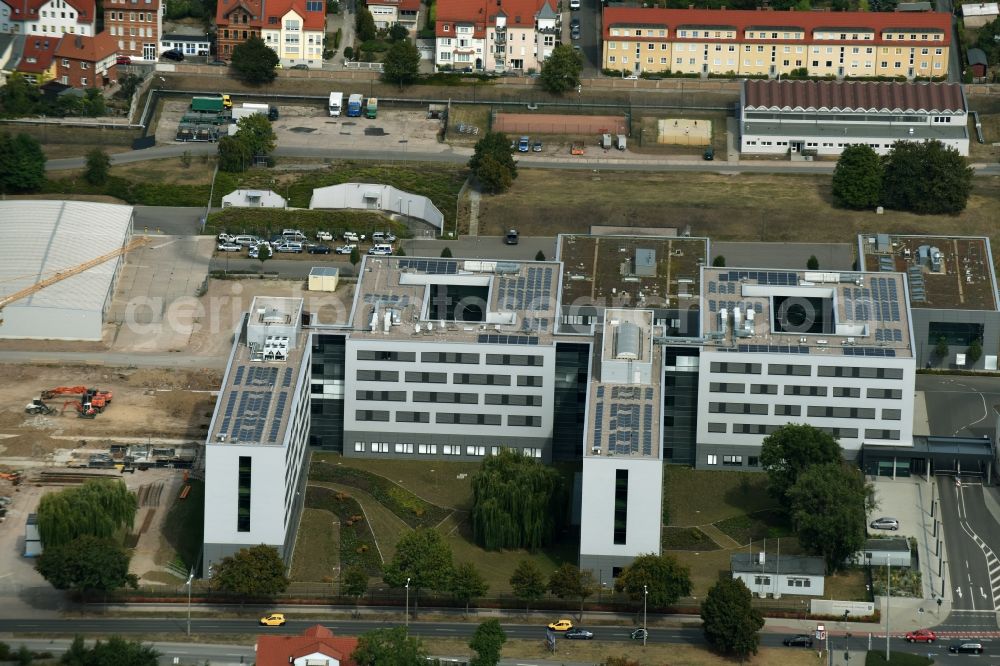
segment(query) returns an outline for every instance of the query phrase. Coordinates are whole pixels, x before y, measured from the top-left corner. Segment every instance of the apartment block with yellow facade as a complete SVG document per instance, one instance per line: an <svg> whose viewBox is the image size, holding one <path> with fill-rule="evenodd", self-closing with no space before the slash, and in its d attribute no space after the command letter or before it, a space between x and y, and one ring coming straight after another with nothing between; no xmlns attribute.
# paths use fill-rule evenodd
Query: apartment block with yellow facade
<svg viewBox="0 0 1000 666"><path fill-rule="evenodd" d="M278 54L281 64L286 67L302 64L318 67L322 66L323 43L325 27L325 2L321 0L275 0L263 3L265 9L261 29L261 39Z"/></svg>
<svg viewBox="0 0 1000 666"><path fill-rule="evenodd" d="M915 77L947 77L951 29L950 14L938 12L906 13L741 10L606 8L603 14L602 66L606 69L626 71L630 74L669 72L690 74L779 77L804 68L809 76L862 77L889 76Z"/></svg>

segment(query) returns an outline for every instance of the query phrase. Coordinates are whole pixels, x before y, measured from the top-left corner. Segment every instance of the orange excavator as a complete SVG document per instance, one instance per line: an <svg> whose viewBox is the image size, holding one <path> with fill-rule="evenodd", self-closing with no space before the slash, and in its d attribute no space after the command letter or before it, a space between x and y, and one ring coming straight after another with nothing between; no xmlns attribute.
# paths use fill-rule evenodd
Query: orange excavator
<svg viewBox="0 0 1000 666"><path fill-rule="evenodd" d="M60 414L64 413L68 406L73 406L79 418L94 419L99 412L91 403L84 403L74 400L67 400L63 405Z"/></svg>
<svg viewBox="0 0 1000 666"><path fill-rule="evenodd" d="M47 390L41 392L41 396L42 400L49 399L61 395L77 395L81 396L81 402L90 404L99 411L103 411L106 406L113 400L113 393L110 391L105 391L97 389L89 389L84 386L62 386Z"/></svg>

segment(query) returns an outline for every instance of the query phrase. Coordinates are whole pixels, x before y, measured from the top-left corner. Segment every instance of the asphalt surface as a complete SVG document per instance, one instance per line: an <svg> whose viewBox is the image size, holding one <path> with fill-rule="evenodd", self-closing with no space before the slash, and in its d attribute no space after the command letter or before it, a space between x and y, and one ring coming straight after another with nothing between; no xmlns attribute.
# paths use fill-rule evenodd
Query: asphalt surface
<svg viewBox="0 0 1000 666"><path fill-rule="evenodd" d="M581 0L581 8L577 11L571 11L565 25L566 42L580 46L584 57L584 67L582 73L584 77L596 76L601 67L600 24L600 16L602 9L602 0ZM581 30L581 37L578 41L569 39L569 24L574 18L580 20Z"/></svg>
<svg viewBox="0 0 1000 666"><path fill-rule="evenodd" d="M135 206L134 232L139 233L145 233L182 236L187 235L201 234L201 218L205 215L206 207L175 207Z"/></svg>
<svg viewBox="0 0 1000 666"><path fill-rule="evenodd" d="M953 375L929 375L917 374L916 379L916 389L925 393L930 432L936 435L980 438L984 436L993 437L995 433L995 421L994 410L1000 406L1000 377L984 377Z"/></svg>

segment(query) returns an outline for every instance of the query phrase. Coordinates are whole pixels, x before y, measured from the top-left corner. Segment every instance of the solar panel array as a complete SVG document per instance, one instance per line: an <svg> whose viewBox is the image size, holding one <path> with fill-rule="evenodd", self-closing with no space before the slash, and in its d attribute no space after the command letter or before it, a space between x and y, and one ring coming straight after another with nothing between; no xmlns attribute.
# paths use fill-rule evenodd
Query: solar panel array
<svg viewBox="0 0 1000 666"><path fill-rule="evenodd" d="M796 273L783 271L730 271L726 272L722 272L719 276L719 282L738 282L744 280L753 280L762 285L786 285L793 286L798 285L798 277ZM724 285L719 285L720 289Z"/></svg>
<svg viewBox="0 0 1000 666"><path fill-rule="evenodd" d="M458 269L458 261L435 259L412 259L404 258L398 260L398 265L400 269L404 269L408 268L431 274L456 274Z"/></svg>
<svg viewBox="0 0 1000 666"><path fill-rule="evenodd" d="M736 307L740 307L744 312L750 309L754 309L755 313L760 314L764 311L761 302L753 303L737 301L723 301L709 300L709 308L710 312L715 312L719 309L727 309L731 311Z"/></svg>
<svg viewBox="0 0 1000 666"><path fill-rule="evenodd" d="M803 346L752 344L750 345L738 345L737 350L740 352L763 353L810 354L810 347Z"/></svg>
<svg viewBox="0 0 1000 666"><path fill-rule="evenodd" d="M406 307L409 303L410 298L409 295L395 295L373 294L364 294L364 302L367 304L378 304L399 307Z"/></svg>
<svg viewBox="0 0 1000 666"><path fill-rule="evenodd" d="M875 338L876 342L903 342L902 330L898 329L889 329L877 328L875 331Z"/></svg>
<svg viewBox="0 0 1000 666"><path fill-rule="evenodd" d="M885 357L895 357L896 353L894 349L888 348L860 347L852 347L848 346L843 348L844 355L851 356Z"/></svg>
<svg viewBox="0 0 1000 666"><path fill-rule="evenodd" d="M550 267L528 267L525 276L515 275L500 277L498 287L499 294L498 301L499 307L506 310L549 310L551 306L550 301L554 269Z"/></svg>
<svg viewBox="0 0 1000 666"><path fill-rule="evenodd" d="M622 455L636 454L640 452L644 455L653 455L654 427L654 407L652 403L655 393L654 388L637 386L611 386L609 392L604 385L597 386L594 415L593 444L594 448L603 448L603 437L605 426L608 430L607 447L609 452ZM608 421L606 425L604 419L606 406L608 411Z"/></svg>
<svg viewBox="0 0 1000 666"><path fill-rule="evenodd" d="M909 285L910 297L913 302L927 302L926 292L926 288L921 267L918 265L916 266L910 266L907 270L907 274Z"/></svg>
<svg viewBox="0 0 1000 666"><path fill-rule="evenodd" d="M272 422L268 438L268 441L277 442L279 434L279 429L283 421L282 417L288 398L288 391L283 391L279 394L275 412L275 417Z"/></svg>
<svg viewBox="0 0 1000 666"><path fill-rule="evenodd" d="M532 317L524 317L522 323L522 329L526 332L544 332L548 330L549 324L549 318L539 317Z"/></svg>
<svg viewBox="0 0 1000 666"><path fill-rule="evenodd" d="M478 344L498 344L521 345L538 345L538 336L509 335L482 334L478 336Z"/></svg>
<svg viewBox="0 0 1000 666"><path fill-rule="evenodd" d="M291 387L292 383L293 375L293 368L289 367L285 368L282 381L282 387L286 388Z"/></svg>
<svg viewBox="0 0 1000 666"><path fill-rule="evenodd" d="M278 368L274 367L258 366L251 366L247 368L244 386L273 386L277 380ZM234 382L234 385L239 385Z"/></svg>
<svg viewBox="0 0 1000 666"><path fill-rule="evenodd" d="M871 281L872 285L872 294L876 320L897 322L901 321L897 285L895 279L874 277Z"/></svg>
<svg viewBox="0 0 1000 666"><path fill-rule="evenodd" d="M262 442L263 430L266 423L272 395L270 391L252 391L244 390L239 393L238 404L233 416L233 424L229 436L229 441L252 442Z"/></svg>

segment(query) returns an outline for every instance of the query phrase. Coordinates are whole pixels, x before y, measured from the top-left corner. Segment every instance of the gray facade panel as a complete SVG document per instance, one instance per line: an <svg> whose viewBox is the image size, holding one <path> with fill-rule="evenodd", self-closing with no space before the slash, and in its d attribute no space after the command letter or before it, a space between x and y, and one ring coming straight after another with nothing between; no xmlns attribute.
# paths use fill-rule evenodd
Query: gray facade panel
<svg viewBox="0 0 1000 666"><path fill-rule="evenodd" d="M598 584L609 590L613 588L613 583L615 570L624 568L632 564L634 558L625 556L595 555L589 555L581 553L579 561L579 569L592 571L594 579Z"/></svg>
<svg viewBox="0 0 1000 666"><path fill-rule="evenodd" d="M927 308L911 308L913 337L917 362L917 367L936 367L940 363L935 354L935 343L930 340L930 328L933 323L979 324L983 327L982 356L975 364L962 366L967 369L984 369L986 356L1000 356L1000 312L977 310L943 310ZM949 346L949 360L942 364L946 367L954 366L955 354L965 354L968 348L964 346Z"/></svg>

